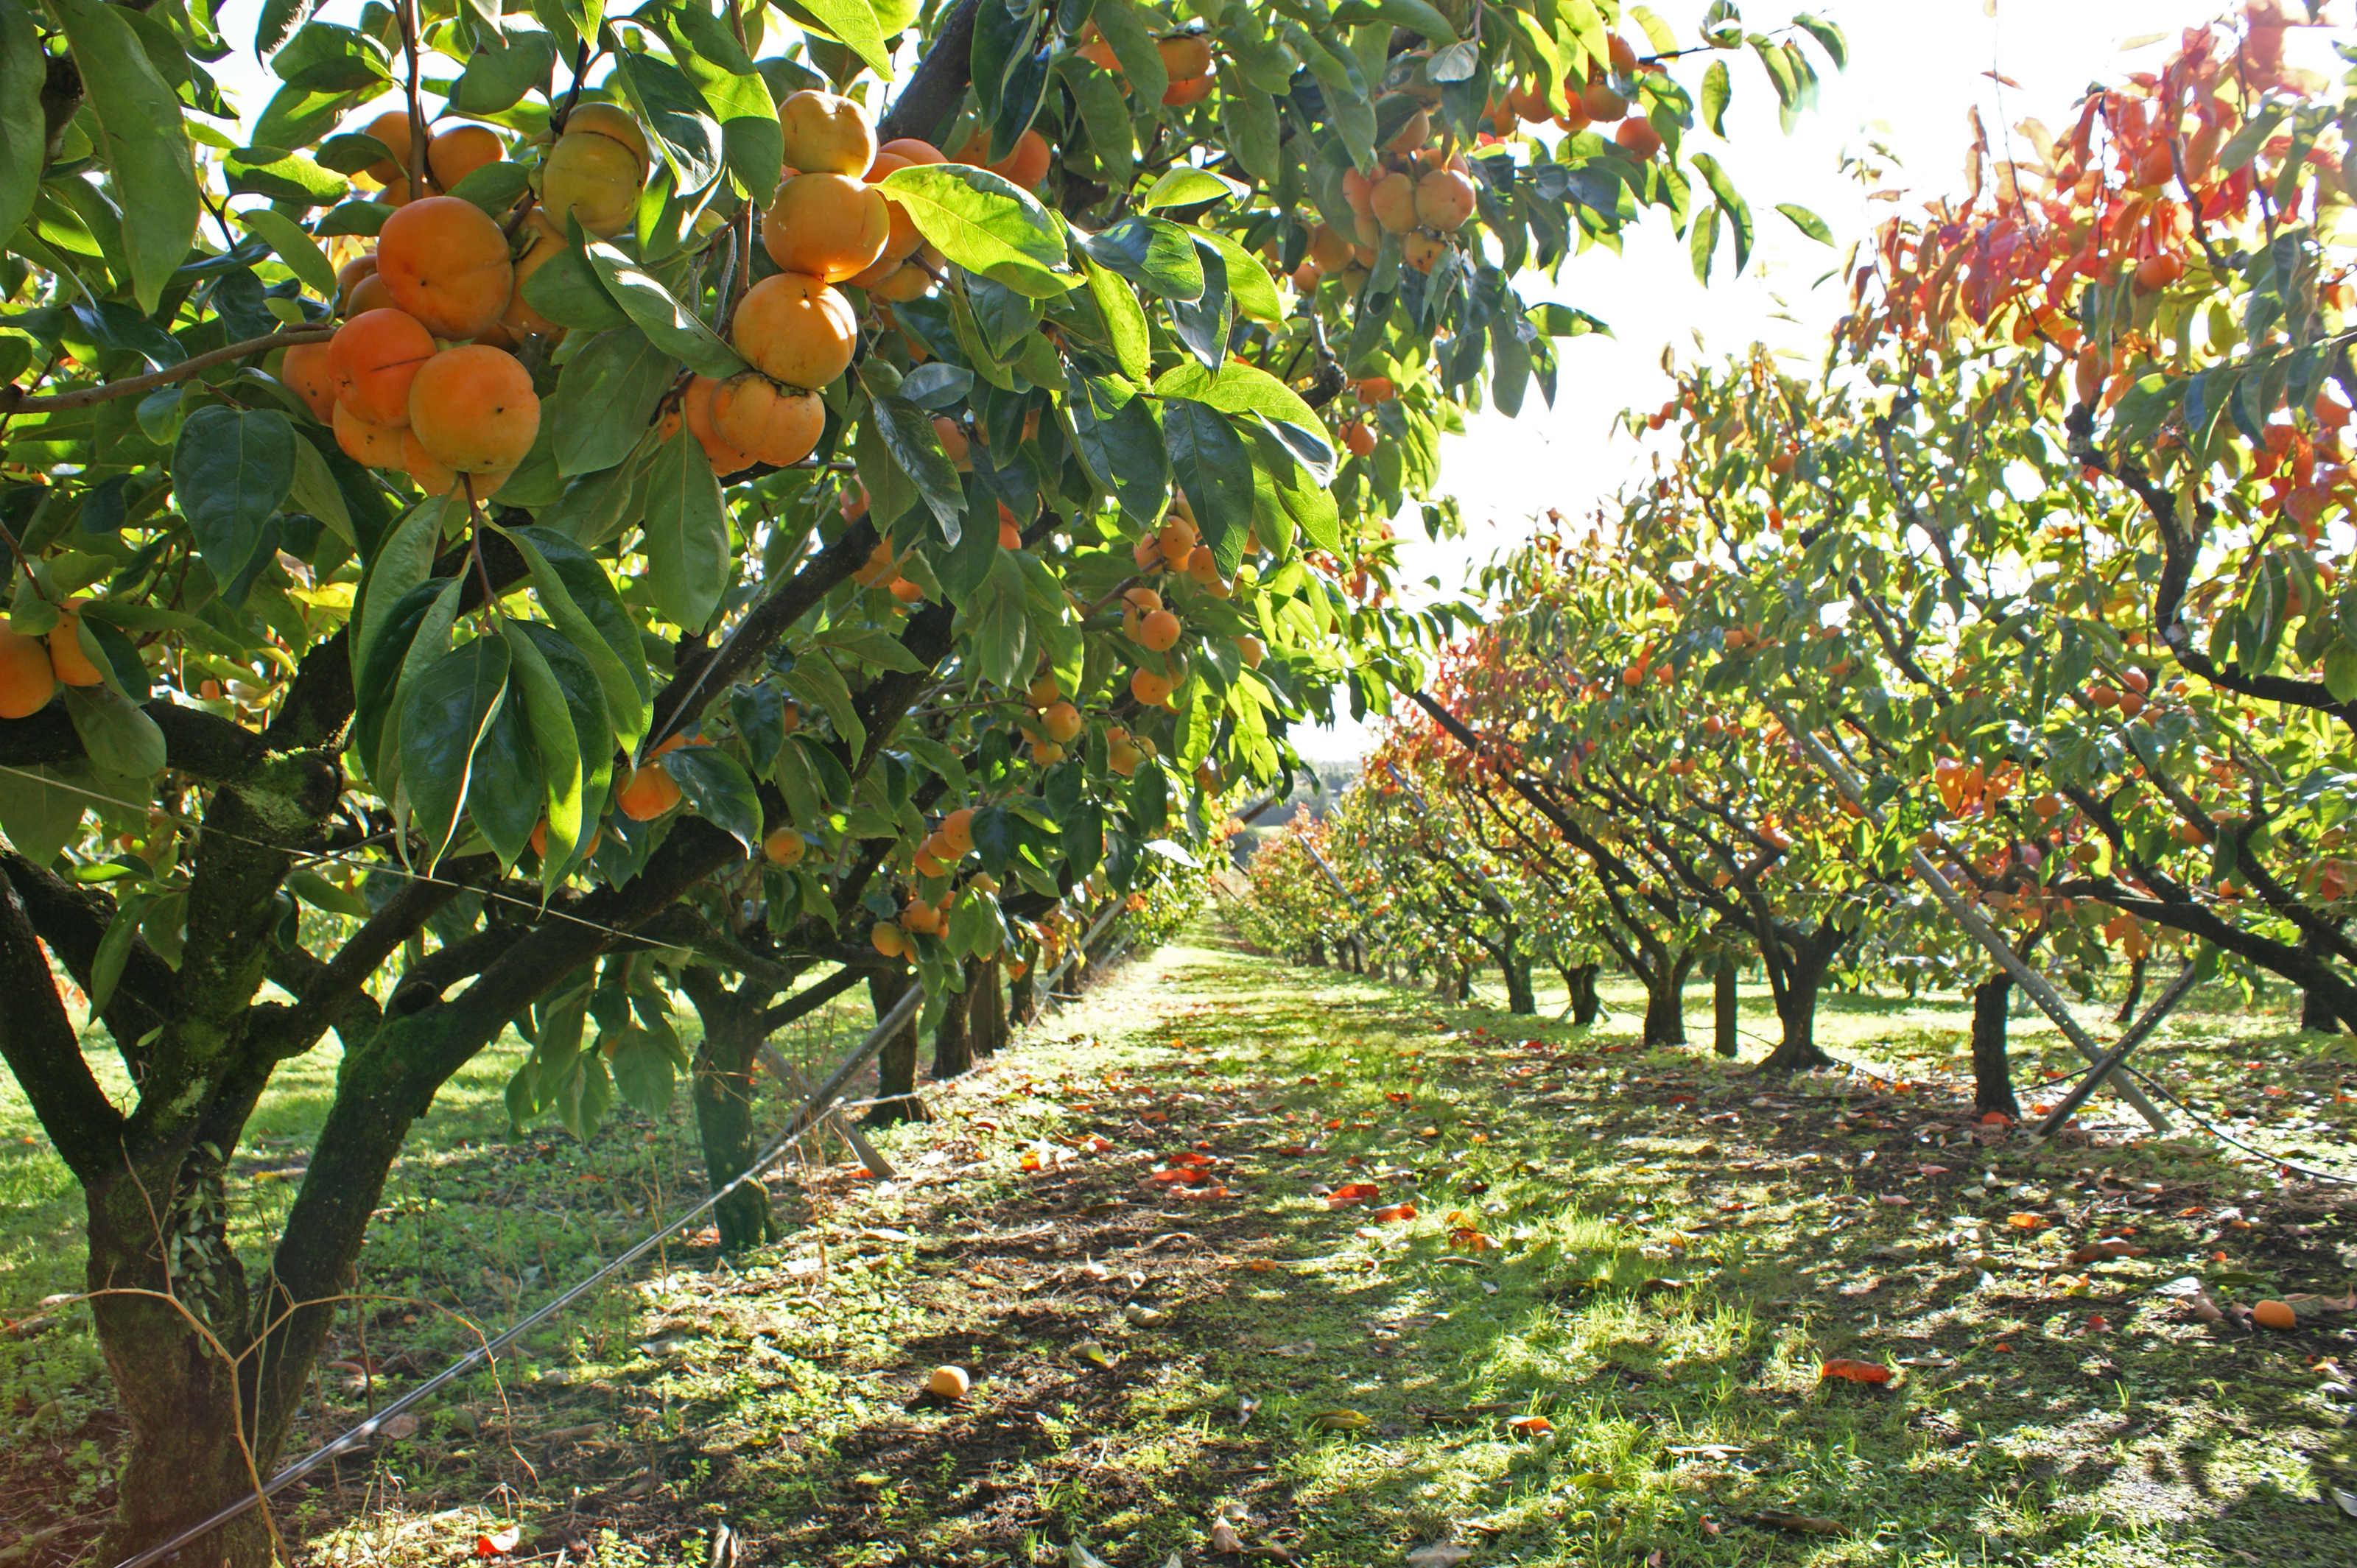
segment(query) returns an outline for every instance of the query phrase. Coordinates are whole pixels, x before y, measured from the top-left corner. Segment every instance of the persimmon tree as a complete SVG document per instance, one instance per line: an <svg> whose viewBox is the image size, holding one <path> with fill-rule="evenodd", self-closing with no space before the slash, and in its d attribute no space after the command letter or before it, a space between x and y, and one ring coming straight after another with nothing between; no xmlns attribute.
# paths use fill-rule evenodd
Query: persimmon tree
<svg viewBox="0 0 2357 1568"><path fill-rule="evenodd" d="M624 17L559 0L512 12L404 0L339 26L275 0L241 47L201 8L0 0L0 360L11 628L0 643L0 956L12 987L0 1050L88 1198L91 1305L130 1434L107 1555L158 1540L246 1491L283 1449L390 1165L444 1081L514 1026L531 1045L509 1106L590 1131L616 1095L653 1094L692 1062L646 1015L641 947L748 953L782 982L830 962L923 983L934 1018L1029 917L1066 940L1066 898L1092 876L1123 898L1207 763L1226 781L1283 779L1296 721L1372 702L1446 626L1377 603L1387 520L1415 501L1443 528L1436 440L1480 396L1511 413L1590 317L1520 302L1514 277L1611 239L1648 212L1743 251L1749 210L1695 139L1719 123L1742 49L1796 109L1832 28L1748 35L1722 5L1689 48L1642 16L1641 49L1596 5L1158 9L1125 0L1059 6L662 4ZM228 1167L273 1070L336 1034L344 1057L309 1172L280 1235L232 1236ZM133 1088L118 1105L86 1065L43 946L90 994ZM242 122L206 66L246 46L282 85ZM264 1562L267 1522L253 1513L190 1548L215 1561Z"/></svg>

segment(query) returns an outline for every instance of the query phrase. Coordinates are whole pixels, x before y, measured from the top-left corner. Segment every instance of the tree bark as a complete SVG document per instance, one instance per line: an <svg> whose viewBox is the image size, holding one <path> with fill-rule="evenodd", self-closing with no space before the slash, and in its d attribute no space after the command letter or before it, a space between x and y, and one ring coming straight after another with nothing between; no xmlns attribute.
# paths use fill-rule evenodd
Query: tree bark
<svg viewBox="0 0 2357 1568"><path fill-rule="evenodd" d="M1566 972L1574 1022L1575 1026L1592 1026L1600 1013L1600 1000L1598 993L1598 980L1601 966L1594 962L1577 966Z"/></svg>
<svg viewBox="0 0 2357 1568"><path fill-rule="evenodd" d="M877 1101L865 1119L866 1126L888 1127L908 1121L924 1119L924 1109L914 1094L915 1070L920 1044L914 1016L883 1046L877 1063ZM904 971L879 971L869 977L868 983L875 1016L880 1021L916 981Z"/></svg>
<svg viewBox="0 0 2357 1568"><path fill-rule="evenodd" d="M1008 1010L1002 983L1003 960L995 958L980 963L974 979L970 981L972 998L969 1015L973 1053L977 1059L993 1056L1006 1047L1009 1041Z"/></svg>
<svg viewBox="0 0 2357 1568"><path fill-rule="evenodd" d="M691 1086L702 1151L711 1188L717 1190L749 1169L757 1155L753 1116L754 1083L759 1049L767 1036L763 1025L765 995L754 993L750 980L732 993L706 970L693 966L683 972L683 982L696 1007L705 1033L692 1063ZM765 1189L759 1183L747 1183L722 1199L714 1211L723 1251L734 1252L763 1245L778 1238Z"/></svg>
<svg viewBox="0 0 2357 1568"><path fill-rule="evenodd" d="M1038 961L1036 955L1019 975L1014 977L1008 986L1009 997L1008 1016L1010 1026L1027 1026L1037 1021L1039 1010L1036 973Z"/></svg>
<svg viewBox="0 0 2357 1568"><path fill-rule="evenodd" d="M1833 1059L1813 1043L1813 1025L1817 1000L1831 961L1845 938L1843 933L1827 923L1821 923L1814 930L1797 936L1788 929L1773 931L1773 943L1764 942L1762 956L1770 974L1781 1031L1779 1046L1757 1070L1787 1073L1834 1065Z"/></svg>
<svg viewBox="0 0 2357 1568"><path fill-rule="evenodd" d="M1731 960L1723 957L1714 974L1715 1052L1718 1057L1732 1059L1739 1055L1737 972Z"/></svg>
<svg viewBox="0 0 2357 1568"><path fill-rule="evenodd" d="M1683 953L1663 970L1647 977L1648 993L1641 1040L1648 1047L1684 1046L1687 1040L1683 1012L1683 993L1695 960Z"/></svg>
<svg viewBox="0 0 2357 1568"><path fill-rule="evenodd" d="M1509 1001L1509 1012L1515 1015L1534 1015L1537 1010L1531 972L1532 965L1530 958L1510 950L1501 962Z"/></svg>
<svg viewBox="0 0 2357 1568"><path fill-rule="evenodd" d="M1974 988L1971 1040L1975 1094L1975 1110L1978 1114L1999 1113L2018 1121L2021 1112L2011 1080L2007 1047L2010 995L2015 983L2010 972L1999 968Z"/></svg>
<svg viewBox="0 0 2357 1568"><path fill-rule="evenodd" d="M2125 1026L2132 1020L2140 1003L2145 986L2147 961L2147 957L2139 956L2132 961L2126 990L2120 1006L2112 1021L2116 1025Z"/></svg>
<svg viewBox="0 0 2357 1568"><path fill-rule="evenodd" d="M963 977L965 990L951 996L936 1028L931 1069L931 1079L941 1081L961 1076L972 1069L974 1058L973 1015L978 998L981 971L985 967L979 960L970 958L964 961Z"/></svg>

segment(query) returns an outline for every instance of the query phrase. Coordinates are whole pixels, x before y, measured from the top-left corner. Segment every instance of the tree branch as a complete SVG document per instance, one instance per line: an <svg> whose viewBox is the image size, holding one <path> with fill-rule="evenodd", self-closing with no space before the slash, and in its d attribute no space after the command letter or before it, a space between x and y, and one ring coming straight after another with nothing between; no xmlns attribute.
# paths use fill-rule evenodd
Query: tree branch
<svg viewBox="0 0 2357 1568"><path fill-rule="evenodd" d="M93 1187L122 1160L117 1144L125 1120L107 1098L85 1061L24 903L5 867L0 867L0 993L8 1000L0 1009L0 1059L5 1060L56 1149L84 1187Z"/></svg>
<svg viewBox="0 0 2357 1568"><path fill-rule="evenodd" d="M335 327L289 329L212 349L166 369L62 393L32 396L15 384L0 385L0 416L75 409L148 392L196 376L210 369L274 349L328 341L335 334Z"/></svg>

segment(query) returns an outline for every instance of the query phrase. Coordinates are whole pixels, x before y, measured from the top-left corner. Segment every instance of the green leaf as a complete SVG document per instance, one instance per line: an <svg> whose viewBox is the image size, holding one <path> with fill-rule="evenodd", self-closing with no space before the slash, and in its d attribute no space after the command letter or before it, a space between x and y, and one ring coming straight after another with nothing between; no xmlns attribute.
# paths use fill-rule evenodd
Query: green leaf
<svg viewBox="0 0 2357 1568"><path fill-rule="evenodd" d="M429 868L439 860L453 833L481 744L506 695L510 663L509 644L502 639L484 636L442 656L404 686L397 719L402 790L409 801L412 828L426 846L419 864Z"/></svg>
<svg viewBox="0 0 2357 1568"><path fill-rule="evenodd" d="M296 460L294 480L286 499L293 509L316 518L347 544L357 548L359 542L346 497L328 461L309 441L299 437L294 442Z"/></svg>
<svg viewBox="0 0 2357 1568"><path fill-rule="evenodd" d="M338 298L336 270L311 235L292 219L270 208L249 207L235 213L239 222L265 241L299 280L322 298L332 303ZM8 4L10 0L0 0L0 6Z"/></svg>
<svg viewBox="0 0 2357 1568"><path fill-rule="evenodd" d="M1285 312L1277 288L1260 260L1229 235L1213 230L1194 230L1198 244L1208 243L1219 252L1225 264L1225 283L1230 295L1240 314L1275 326L1284 319Z"/></svg>
<svg viewBox="0 0 2357 1568"><path fill-rule="evenodd" d="M2334 700L2343 703L2357 700L2357 649L2343 641L2336 641L2325 651L2322 672L2325 683Z"/></svg>
<svg viewBox="0 0 2357 1568"><path fill-rule="evenodd" d="M1164 172L1135 203L1142 209L1194 205L1231 199L1240 199L1249 194L1251 188L1202 168L1182 165Z"/></svg>
<svg viewBox="0 0 2357 1568"><path fill-rule="evenodd" d="M865 0L796 0L801 9L807 11L829 33L851 49L864 64L887 81L894 79L890 54L875 9Z"/></svg>
<svg viewBox="0 0 2357 1568"><path fill-rule="evenodd" d="M556 433L554 446L560 473L569 478L611 469L630 455L646 431L658 403L676 375L676 361L633 325L599 334L565 366L546 412Z"/></svg>
<svg viewBox="0 0 2357 1568"><path fill-rule="evenodd" d="M896 464L915 482L919 494L939 523L945 542L954 549L961 538L965 498L955 469L942 446L931 415L917 403L896 395L875 398L871 413L886 446Z"/></svg>
<svg viewBox="0 0 2357 1568"><path fill-rule="evenodd" d="M963 608L964 628L974 646L976 666L983 678L1010 691L1024 685L1030 666L1028 610L1022 573L1011 552L1001 552L994 559L989 575Z"/></svg>
<svg viewBox="0 0 2357 1568"><path fill-rule="evenodd" d="M168 761L166 739L153 719L117 690L102 685L63 687L68 713L90 762L106 772L144 779L162 772Z"/></svg>
<svg viewBox="0 0 2357 1568"><path fill-rule="evenodd" d="M614 76L675 176L681 192L702 191L719 171L721 153L718 124L707 113L703 97L676 67L651 53L625 49L613 54Z"/></svg>
<svg viewBox="0 0 2357 1568"><path fill-rule="evenodd" d="M213 403L194 412L182 425L172 461L174 493L179 509L188 521L206 566L219 584L231 584L242 573L263 542L264 527L289 494L296 478L297 438L287 417L273 410L243 411Z"/></svg>
<svg viewBox="0 0 2357 1568"><path fill-rule="evenodd" d="M1806 236L1822 244L1832 246L1835 242L1832 233L1823 220L1808 209L1792 203L1778 203L1775 209L1785 217Z"/></svg>
<svg viewBox="0 0 2357 1568"><path fill-rule="evenodd" d="M1271 374L1247 362L1230 360L1215 373L1194 361L1182 362L1156 381L1153 392L1159 397L1187 399L1229 413L1253 413L1300 431L1310 446L1302 456L1310 464L1330 468L1335 456L1324 437L1322 422L1299 395Z"/></svg>
<svg viewBox="0 0 2357 1568"><path fill-rule="evenodd" d="M1697 282L1707 285L1719 233L1720 211L1714 206L1695 213L1687 235L1690 262Z"/></svg>
<svg viewBox="0 0 2357 1568"><path fill-rule="evenodd" d="M1253 522L1253 486L1250 456L1229 418L1207 405L1174 397L1163 406L1163 434L1176 483L1188 496L1203 542L1218 556L1240 559L1242 539Z"/></svg>
<svg viewBox="0 0 2357 1568"><path fill-rule="evenodd" d="M547 852L543 857L543 888L553 891L579 841L585 820L585 779L581 741L575 725L571 703L550 662L522 623L503 619L502 631L509 645L514 682L522 695L524 721L542 769L544 793L541 812L547 823Z"/></svg>
<svg viewBox="0 0 2357 1568"><path fill-rule="evenodd" d="M1704 123L1715 135L1725 140L1724 115L1731 101L1731 76L1724 60L1714 59L1706 70L1700 91L1699 106Z"/></svg>
<svg viewBox="0 0 2357 1568"><path fill-rule="evenodd" d="M737 839L750 854L757 849L762 836L762 811L755 785L741 765L727 753L708 746L687 746L666 754L661 761L699 814Z"/></svg>
<svg viewBox="0 0 2357 1568"><path fill-rule="evenodd" d="M0 769L0 828L15 849L36 865L47 867L56 859L63 845L75 838L86 807L89 768L81 763L59 768L42 766Z"/></svg>
<svg viewBox="0 0 2357 1568"><path fill-rule="evenodd" d="M652 275L612 245L594 242L587 249L589 261L609 295L657 348L699 372L719 381L742 373L748 368L745 360Z"/></svg>
<svg viewBox="0 0 2357 1568"><path fill-rule="evenodd" d="M648 1032L634 1026L625 1029L611 1058L613 1082L625 1102L647 1116L661 1116L668 1110L674 1091L676 1070L667 1053Z"/></svg>
<svg viewBox="0 0 2357 1568"><path fill-rule="evenodd" d="M855 755L865 749L867 734L843 673L829 658L812 657L801 660L782 679L783 684L802 703L823 711L838 735L846 741Z"/></svg>
<svg viewBox="0 0 2357 1568"><path fill-rule="evenodd" d="M729 525L718 482L699 445L683 434L665 441L656 452L650 472L642 548L648 562L647 584L657 610L670 622L693 634L705 628L727 585L731 562Z"/></svg>
<svg viewBox="0 0 2357 1568"><path fill-rule="evenodd" d="M90 968L89 1012L93 1017L102 1013L112 999L135 942L142 918L149 907L149 899L127 895L119 904L99 942Z"/></svg>
<svg viewBox="0 0 2357 1568"><path fill-rule="evenodd" d="M89 107L100 126L100 148L118 206L137 218L124 229L133 294L143 314L156 311L175 270L188 259L202 209L191 151L177 95L157 73L134 30L117 8L99 0L51 0L80 68Z"/></svg>
<svg viewBox="0 0 2357 1568"><path fill-rule="evenodd" d="M1846 70L1846 44L1845 37L1838 26L1808 14L1797 14L1792 18L1794 24L1809 33L1824 48L1837 70Z"/></svg>
<svg viewBox="0 0 2357 1568"><path fill-rule="evenodd" d="M1083 249L1078 255L1092 295L1106 327L1108 338L1122 372L1134 381L1144 382L1150 375L1151 337L1145 314L1128 285Z"/></svg>
<svg viewBox="0 0 2357 1568"><path fill-rule="evenodd" d="M1060 222L1034 199L998 175L963 164L906 166L888 175L879 187L899 203L921 234L951 262L1032 297L1051 298L1067 292L1075 281L1067 270L1068 254Z"/></svg>
<svg viewBox="0 0 2357 1568"><path fill-rule="evenodd" d="M503 37L480 35L450 98L457 111L468 114L489 114L510 109L535 88L547 88L555 59L555 42L546 31L519 30Z"/></svg>
<svg viewBox="0 0 2357 1568"><path fill-rule="evenodd" d="M1138 104L1157 104L1168 88L1168 69L1161 59L1157 35L1164 26L1160 18L1132 0L1097 0L1090 15L1111 47Z"/></svg>
<svg viewBox="0 0 2357 1568"><path fill-rule="evenodd" d="M350 188L343 177L322 168L305 154L292 153L264 160L251 160L240 153L231 153L221 164L231 195L258 195L274 202L307 207L328 206L339 200Z"/></svg>
<svg viewBox="0 0 2357 1568"><path fill-rule="evenodd" d="M474 757L465 803L465 819L474 836L488 844L503 866L512 866L529 846L531 835L541 814L545 790L542 764L534 749L523 710L522 684L511 661L511 684L497 712L489 720Z"/></svg>
<svg viewBox="0 0 2357 1568"><path fill-rule="evenodd" d="M1695 153L1691 160L1694 166L1703 173L1706 182L1728 222L1734 242L1736 265L1739 274L1747 265L1755 235L1754 223L1749 206L1717 159L1706 153Z"/></svg>
<svg viewBox="0 0 2357 1568"><path fill-rule="evenodd" d="M0 243L5 243L31 213L39 189L44 164L46 125L40 97L46 73L46 57L40 45L37 24L18 0L0 0Z"/></svg>
<svg viewBox="0 0 2357 1568"><path fill-rule="evenodd" d="M646 732L651 682L636 629L603 567L589 553L559 533L536 526L504 531L523 555L540 606L558 630L586 659L604 696L608 720L620 746L630 749Z"/></svg>
<svg viewBox="0 0 2357 1568"><path fill-rule="evenodd" d="M1085 467L1100 487L1114 496L1124 516L1135 527L1152 529L1160 526L1169 498L1170 470L1165 444L1149 399L1125 383L1105 378L1087 377L1075 368L1068 375L1069 408L1073 423L1076 444Z"/></svg>
<svg viewBox="0 0 2357 1568"><path fill-rule="evenodd" d="M468 201L494 218L504 219L529 189L530 173L522 165L503 160L489 163L471 171L446 193Z"/></svg>

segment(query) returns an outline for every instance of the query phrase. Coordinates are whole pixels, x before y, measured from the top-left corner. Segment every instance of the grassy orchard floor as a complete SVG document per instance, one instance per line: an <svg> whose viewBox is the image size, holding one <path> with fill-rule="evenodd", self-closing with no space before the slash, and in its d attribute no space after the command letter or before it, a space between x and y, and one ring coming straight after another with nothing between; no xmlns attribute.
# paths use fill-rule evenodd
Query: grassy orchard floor
<svg viewBox="0 0 2357 1568"><path fill-rule="evenodd" d="M507 1375L511 1434L489 1380L281 1511L320 1562L453 1563L514 1508L523 1559L703 1564L724 1522L752 1563L1030 1563L1077 1536L1114 1564L1209 1562L1222 1509L1243 1545L1334 1567L1396 1563L1415 1543L1452 1538L1480 1563L2344 1564L2357 1558L2357 1525L2315 1501L2319 1476L2357 1488L2331 1358L2357 1351L2335 1316L2280 1336L2205 1325L2154 1286L2201 1271L2222 1299L2349 1286L2357 1235L2342 1192L2276 1187L2190 1144L2027 1149L1974 1127L1949 1082L1894 1091L1845 1077L1770 1088L1700 1054L1634 1050L1634 995L1592 1036L1213 948L1170 948L1132 969L981 1075L931 1095L941 1119L887 1140L903 1179L866 1184L839 1166L776 1184L800 1230L734 1269L681 1254L545 1339ZM504 1316L527 1212L566 1238L542 1277L565 1279L692 1187L677 1121L618 1124L585 1153L558 1134L507 1144L492 1063L428 1122L370 1254L374 1285L400 1268L490 1322ZM2280 1017L2193 1011L2157 1054L2178 1086L2257 1120L2271 1148L2345 1149L2334 1051L2254 1073L2237 1042L2282 1039ZM12 1477L0 1533L103 1505L104 1415L71 1402L47 1414L17 1409ZM1962 1048L1962 1007L1835 998L1827 1039L1915 1077ZM394 1312L371 1332L385 1387L432 1369L456 1331ZM73 1238L56 1201L11 1233L0 1288L12 1302ZM1181 1199L1142 1178L1181 1152L1208 1158L1207 1198ZM1320 1191L1357 1180L1420 1213L1389 1224ZM5 1348L18 1368L81 1355L70 1325ZM918 1396L925 1370L948 1360L978 1377L961 1407ZM1896 1365L1889 1388L1818 1380L1823 1357ZM2067 1250L2119 1230L2148 1252L2081 1268ZM1552 1440L1515 1437L1506 1420L1544 1414ZM338 1370L323 1391L342 1413L360 1402ZM1774 1523L1779 1513L1837 1524L1835 1536ZM56 1483L59 1466L89 1477L78 1500ZM30 1152L0 1181L38 1181ZM274 1104L280 1136L307 1112Z"/></svg>

